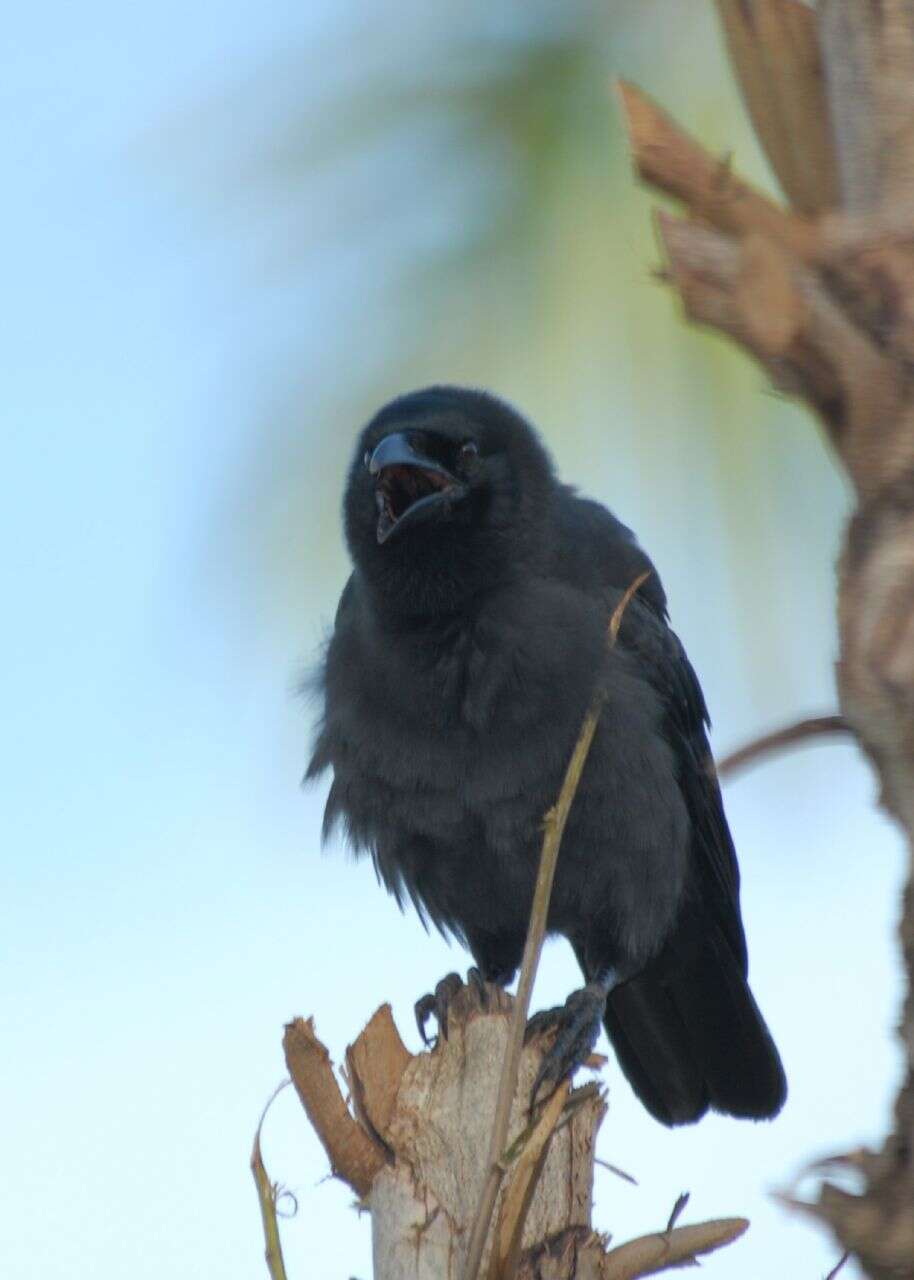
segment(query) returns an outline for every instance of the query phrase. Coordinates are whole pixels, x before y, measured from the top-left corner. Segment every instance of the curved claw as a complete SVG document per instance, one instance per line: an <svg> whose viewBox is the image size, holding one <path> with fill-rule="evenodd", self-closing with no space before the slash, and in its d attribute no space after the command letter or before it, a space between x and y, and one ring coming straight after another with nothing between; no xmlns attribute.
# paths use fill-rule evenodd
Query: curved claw
<svg viewBox="0 0 914 1280"><path fill-rule="evenodd" d="M433 994L427 993L421 997L415 1002L414 1011L417 1027L423 1044L427 1047L432 1043L425 1030L425 1025L429 1017L435 1012L435 999Z"/></svg>
<svg viewBox="0 0 914 1280"><path fill-rule="evenodd" d="M433 992L424 995L415 1002L414 1009L418 1029L423 1042L428 1047L434 1042L426 1035L425 1026L429 1018L434 1016L438 1024L439 1036L446 1040L448 1035L448 1021L450 1005L465 986L472 990L482 1010L487 1012L491 1003L491 983L479 968L474 966L468 970L466 985L457 973L451 972L437 984Z"/></svg>
<svg viewBox="0 0 914 1280"><path fill-rule="evenodd" d="M487 983L482 973L478 967L474 966L468 970L467 977L467 985L472 987L476 994L482 1009L488 1010L490 1003L490 996Z"/></svg>
<svg viewBox="0 0 914 1280"><path fill-rule="evenodd" d="M448 1007L451 1001L464 984L458 973L450 973L437 984L433 992L422 996L415 1004L414 1008L418 1029L424 1044L428 1046L432 1043L425 1033L425 1025L429 1017L435 1015L438 1024L439 1034L446 1041L448 1025Z"/></svg>
<svg viewBox="0 0 914 1280"><path fill-rule="evenodd" d="M598 1037L606 1003L606 988L598 983L592 983L570 994L564 1006L535 1015L528 1023L526 1036L554 1026L557 1030L555 1040L543 1057L531 1090L529 1108L532 1112L541 1089L548 1084L550 1094L566 1076L570 1076L589 1056Z"/></svg>

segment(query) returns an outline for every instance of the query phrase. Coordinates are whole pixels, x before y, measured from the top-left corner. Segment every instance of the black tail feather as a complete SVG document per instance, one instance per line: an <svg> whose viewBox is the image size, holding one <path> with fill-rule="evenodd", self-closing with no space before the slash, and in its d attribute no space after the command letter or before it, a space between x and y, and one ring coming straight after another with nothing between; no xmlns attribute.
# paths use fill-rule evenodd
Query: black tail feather
<svg viewBox="0 0 914 1280"><path fill-rule="evenodd" d="M777 1050L733 951L712 924L694 921L681 925L661 956L638 976L614 990L608 998L605 1025L622 1070L645 1107L662 1123L673 1126L699 1120L708 1108L733 1116L756 1119L774 1117L786 1098L786 1081Z"/></svg>
<svg viewBox="0 0 914 1280"><path fill-rule="evenodd" d="M745 978L725 941L713 928L703 935L698 945L685 949L669 979L675 1002L690 1032L693 1046L700 1057L714 1110L736 1116L757 1119L771 1118L779 1112L785 1100L787 1089L785 1075L775 1044Z"/></svg>
<svg viewBox="0 0 914 1280"><path fill-rule="evenodd" d="M664 987L647 973L619 987L609 995L604 1022L618 1061L633 1090L650 1113L662 1123L669 1126L692 1123L705 1114L710 1102L702 1071L693 1056L691 1042L673 1001Z"/></svg>

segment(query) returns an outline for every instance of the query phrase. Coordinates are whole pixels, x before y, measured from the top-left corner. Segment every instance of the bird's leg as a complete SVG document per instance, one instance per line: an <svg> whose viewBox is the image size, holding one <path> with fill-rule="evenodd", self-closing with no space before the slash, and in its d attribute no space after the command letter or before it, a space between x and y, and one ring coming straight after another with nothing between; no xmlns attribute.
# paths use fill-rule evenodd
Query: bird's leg
<svg viewBox="0 0 914 1280"><path fill-rule="evenodd" d="M525 1044L531 1037L548 1030L556 1030L555 1039L543 1058L531 1090L530 1105L532 1109L542 1088L547 1085L550 1095L566 1076L570 1076L589 1056L598 1037L605 1010L607 996L620 979L614 969L603 969L597 973L587 985L571 993L564 1005L537 1013L528 1021L525 1033Z"/></svg>
<svg viewBox="0 0 914 1280"><path fill-rule="evenodd" d="M482 1008L488 1009L490 1000L489 983L505 988L513 979L514 971L489 968L482 969L473 965L468 971L466 985L457 973L450 973L436 985L434 992L423 995L415 1004L416 1022L423 1042L427 1047L431 1042L425 1031L425 1026L431 1015L436 1018L440 1036L446 1040L448 1032L448 1012L450 1004L465 985L472 988Z"/></svg>

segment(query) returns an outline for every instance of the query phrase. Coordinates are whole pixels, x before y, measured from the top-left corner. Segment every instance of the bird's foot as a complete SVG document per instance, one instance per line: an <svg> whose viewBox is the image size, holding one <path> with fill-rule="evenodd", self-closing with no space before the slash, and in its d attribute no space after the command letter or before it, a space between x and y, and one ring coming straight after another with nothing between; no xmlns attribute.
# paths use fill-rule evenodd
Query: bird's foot
<svg viewBox="0 0 914 1280"><path fill-rule="evenodd" d="M528 1021L525 1033L525 1044L533 1037L548 1031L555 1031L555 1038L543 1058L533 1084L529 1103L531 1112L542 1089L546 1088L549 1096L564 1078L573 1074L588 1058L598 1037L605 1010L607 989L603 983L593 982L570 994L564 1005L537 1013Z"/></svg>
<svg viewBox="0 0 914 1280"><path fill-rule="evenodd" d="M449 1010L458 994L468 988L473 991L482 1009L488 1009L490 1002L490 994L489 987L478 968L473 967L468 970L466 984L455 971L448 974L436 985L434 992L423 995L415 1004L415 1016L420 1035L424 1044L428 1047L432 1042L424 1030L429 1017L435 1016L438 1026L439 1036L446 1040L448 1033L448 1018Z"/></svg>

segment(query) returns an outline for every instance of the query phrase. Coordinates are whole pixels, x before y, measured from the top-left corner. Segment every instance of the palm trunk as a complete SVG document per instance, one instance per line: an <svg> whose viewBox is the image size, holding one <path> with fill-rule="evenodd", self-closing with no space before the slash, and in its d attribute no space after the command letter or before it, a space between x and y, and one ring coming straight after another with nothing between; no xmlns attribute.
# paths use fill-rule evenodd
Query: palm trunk
<svg viewBox="0 0 914 1280"><path fill-rule="evenodd" d="M405 1049L386 1005L377 1011L345 1056L351 1107L344 1101L327 1055L310 1022L297 1019L286 1028L284 1047L289 1071L309 1118L327 1152L334 1174L348 1184L371 1215L374 1280L456 1280L463 1275L470 1230L487 1172L487 1156L513 1001L511 997L491 987L488 1008L482 1008L474 988L466 987L449 1008L448 1035L433 1051L414 1056ZM563 1085L531 1121L526 1104L544 1046L534 1041L523 1052L503 1163L506 1168L478 1274L488 1280L627 1280L684 1264L739 1237L748 1225L742 1218L665 1229L611 1249L590 1224L597 1132L607 1109L602 1093L594 1082L574 1091Z"/></svg>
<svg viewBox="0 0 914 1280"><path fill-rule="evenodd" d="M630 85L621 87L636 167L644 180L680 200L688 217L657 216L671 281L690 318L727 334L757 359L779 387L805 400L817 415L857 497L840 560L837 607L840 642L837 679L842 711L880 777L882 803L901 825L914 851L914 252L914 0L821 0L816 11L797 0L717 0L731 57L755 130L787 198L783 207L742 182ZM858 1196L826 1184L811 1211L830 1225L842 1246L856 1254L873 1280L914 1276L914 893L909 879L899 930L909 987L899 1026L906 1067L891 1131L879 1153L854 1154L854 1166L864 1174L865 1188Z"/></svg>

